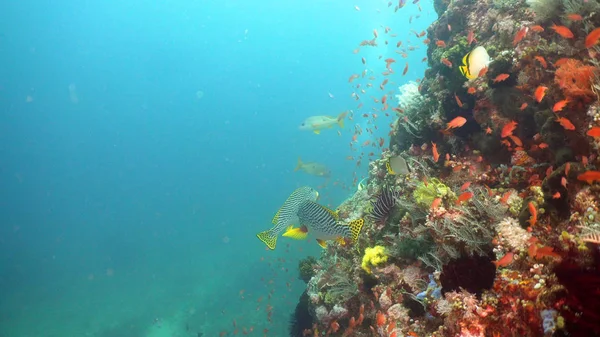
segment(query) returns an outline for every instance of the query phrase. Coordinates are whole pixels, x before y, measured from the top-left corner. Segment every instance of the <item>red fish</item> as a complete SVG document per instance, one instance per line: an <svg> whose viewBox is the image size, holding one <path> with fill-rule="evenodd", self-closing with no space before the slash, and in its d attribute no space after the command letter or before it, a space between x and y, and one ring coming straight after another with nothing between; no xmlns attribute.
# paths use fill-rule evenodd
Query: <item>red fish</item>
<svg viewBox="0 0 600 337"><path fill-rule="evenodd" d="M453 65L451 61L450 62L447 58L443 58L439 61L445 65L450 68L452 68Z"/></svg>
<svg viewBox="0 0 600 337"><path fill-rule="evenodd" d="M552 29L558 34L564 38L565 38L569 39L574 37L574 35L571 30L567 27L563 26L558 26L555 24L553 24L550 28Z"/></svg>
<svg viewBox="0 0 600 337"><path fill-rule="evenodd" d="M463 126L466 122L467 120L463 117L459 116L447 123L447 130L454 128L458 128Z"/></svg>
<svg viewBox="0 0 600 337"><path fill-rule="evenodd" d="M468 33L467 38L468 45L472 45L471 44L475 39L474 33L471 29Z"/></svg>
<svg viewBox="0 0 600 337"><path fill-rule="evenodd" d="M592 128L586 132L587 135L593 137L600 137L600 127L596 127L598 126Z"/></svg>
<svg viewBox="0 0 600 337"><path fill-rule="evenodd" d="M555 104L553 107L553 112L558 112L563 110L565 106L569 103L569 100L567 98L556 103Z"/></svg>
<svg viewBox="0 0 600 337"><path fill-rule="evenodd" d="M560 119L559 117L556 121L560 123L563 128L567 130L574 130L576 129L574 125L571 122L571 121L566 118L562 117Z"/></svg>
<svg viewBox="0 0 600 337"><path fill-rule="evenodd" d="M529 28L527 27L522 27L517 33L514 38L513 41L513 45L515 45L519 43L526 35L528 31Z"/></svg>
<svg viewBox="0 0 600 337"><path fill-rule="evenodd" d="M530 217L528 221L531 227L532 225L532 227L536 224L537 220L537 211L534 204L531 202L529 202L528 205L528 209L530 213Z"/></svg>
<svg viewBox="0 0 600 337"><path fill-rule="evenodd" d="M498 83L499 82L504 81L510 77L510 75L505 73L503 73L496 76L496 77L493 81L494 83Z"/></svg>
<svg viewBox="0 0 600 337"><path fill-rule="evenodd" d="M585 40L585 46L586 48L590 48L598 43L598 42L600 38L600 28L595 28L597 29L592 30L587 36Z"/></svg>
<svg viewBox="0 0 600 337"><path fill-rule="evenodd" d="M438 208L440 204L442 200L442 199L438 197L439 198L435 198L432 203L431 208L432 210L437 208L437 206Z"/></svg>
<svg viewBox="0 0 600 337"><path fill-rule="evenodd" d="M471 192L463 192L458 198L456 202L457 205L464 201L468 201L469 200L473 197L473 193Z"/></svg>
<svg viewBox="0 0 600 337"><path fill-rule="evenodd" d="M432 142L432 153L434 161L437 162L439 159L439 152L438 152L436 143Z"/></svg>
<svg viewBox="0 0 600 337"><path fill-rule="evenodd" d="M512 263L513 262L514 254L515 253L510 252L506 254L499 260L494 262L497 268L500 267L504 267Z"/></svg>
<svg viewBox="0 0 600 337"><path fill-rule="evenodd" d="M542 86L538 86L535 91L534 94L534 96L536 100L538 103L541 102L545 95L545 93L548 88L549 87Z"/></svg>
<svg viewBox="0 0 600 337"><path fill-rule="evenodd" d="M547 63L544 57L537 55L539 56L535 56L535 59L540 62L540 64L544 67L542 68L547 68Z"/></svg>
<svg viewBox="0 0 600 337"><path fill-rule="evenodd" d="M458 106L462 108L463 106L463 104L459 97L455 94L455 99L458 105Z"/></svg>
<svg viewBox="0 0 600 337"><path fill-rule="evenodd" d="M600 171L587 171L577 176L577 179L580 181L584 181L590 184L595 181L600 181Z"/></svg>
<svg viewBox="0 0 600 337"><path fill-rule="evenodd" d="M518 123L514 121L510 121L505 125L504 126L501 132L501 138L505 138L512 134L518 124Z"/></svg>

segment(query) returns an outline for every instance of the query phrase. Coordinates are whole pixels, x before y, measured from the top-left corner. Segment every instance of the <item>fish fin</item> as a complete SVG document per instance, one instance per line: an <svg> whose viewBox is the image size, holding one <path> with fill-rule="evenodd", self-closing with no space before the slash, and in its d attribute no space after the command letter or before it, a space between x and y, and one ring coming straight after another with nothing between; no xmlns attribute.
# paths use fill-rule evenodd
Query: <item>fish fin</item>
<svg viewBox="0 0 600 337"><path fill-rule="evenodd" d="M318 129L317 129L313 131L315 134L320 134L320 130Z"/></svg>
<svg viewBox="0 0 600 337"><path fill-rule="evenodd" d="M320 239L316 239L316 240L319 245L320 246L324 249L328 248L327 247L327 245L326 241Z"/></svg>
<svg viewBox="0 0 600 337"><path fill-rule="evenodd" d="M307 238L308 232L307 228L304 226L296 228L293 228L293 226L289 226L282 236L291 238L297 240L303 240Z"/></svg>
<svg viewBox="0 0 600 337"><path fill-rule="evenodd" d="M351 221L348 225L350 228L352 240L355 241L357 240L360 233L364 224L364 219L363 220L362 218Z"/></svg>
<svg viewBox="0 0 600 337"><path fill-rule="evenodd" d="M340 113L337 118L337 122L340 128L343 128L344 126L344 120L348 112L346 111L341 113Z"/></svg>
<svg viewBox="0 0 600 337"><path fill-rule="evenodd" d="M386 162L386 168L389 174L393 175L397 175L396 174L391 167L390 160L389 158Z"/></svg>
<svg viewBox="0 0 600 337"><path fill-rule="evenodd" d="M297 165L294 170L295 171L297 171L301 169L303 165L303 163L300 157L298 157L298 160Z"/></svg>
<svg viewBox="0 0 600 337"><path fill-rule="evenodd" d="M259 233L256 235L262 242L266 244L269 249L274 250L276 246L277 238L277 236L273 234L269 229L268 231L264 231Z"/></svg>

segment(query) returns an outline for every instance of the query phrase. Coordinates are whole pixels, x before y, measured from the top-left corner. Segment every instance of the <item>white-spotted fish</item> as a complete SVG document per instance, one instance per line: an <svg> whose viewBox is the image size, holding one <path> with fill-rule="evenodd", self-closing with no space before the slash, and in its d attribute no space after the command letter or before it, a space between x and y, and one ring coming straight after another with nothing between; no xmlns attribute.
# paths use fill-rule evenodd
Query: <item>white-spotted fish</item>
<svg viewBox="0 0 600 337"><path fill-rule="evenodd" d="M258 233L257 236L260 240L266 244L269 249L275 249L276 244L279 234L287 228L289 228L294 224L299 224L299 219L297 215L300 205L306 201L316 201L318 197L318 192L312 188L305 186L297 189L291 194L277 212L272 220L274 226L269 230Z"/></svg>
<svg viewBox="0 0 600 337"><path fill-rule="evenodd" d="M313 201L305 201L300 206L297 214L300 221L301 227L297 228L289 228L282 236L300 240L305 239L309 234L315 238L321 247L326 248L326 240L337 240L341 242L345 238L350 238L354 241L356 241L364 224L364 219L355 219L348 224L341 223L336 212L325 207Z"/></svg>

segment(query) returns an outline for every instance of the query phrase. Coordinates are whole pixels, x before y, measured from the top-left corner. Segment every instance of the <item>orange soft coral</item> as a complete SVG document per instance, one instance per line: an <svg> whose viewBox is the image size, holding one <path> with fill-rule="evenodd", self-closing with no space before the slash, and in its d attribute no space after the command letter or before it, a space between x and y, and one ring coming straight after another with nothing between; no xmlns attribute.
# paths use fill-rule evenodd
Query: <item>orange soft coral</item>
<svg viewBox="0 0 600 337"><path fill-rule="evenodd" d="M579 99L587 101L595 97L594 93L592 90L592 83L596 68L588 65L584 65L581 61L574 59L568 59L561 63L555 73L555 83L559 85L565 95L569 99Z"/></svg>

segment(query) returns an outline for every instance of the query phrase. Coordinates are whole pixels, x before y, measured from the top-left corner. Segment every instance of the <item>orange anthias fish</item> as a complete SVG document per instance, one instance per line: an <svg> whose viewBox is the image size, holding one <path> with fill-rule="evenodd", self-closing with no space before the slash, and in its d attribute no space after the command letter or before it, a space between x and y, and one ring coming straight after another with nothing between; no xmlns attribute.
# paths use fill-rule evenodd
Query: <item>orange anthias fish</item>
<svg viewBox="0 0 600 337"><path fill-rule="evenodd" d="M452 68L453 65L451 61L450 61L446 58L441 58L440 62L447 66L447 67Z"/></svg>
<svg viewBox="0 0 600 337"><path fill-rule="evenodd" d="M579 21L583 20L583 17L581 15L573 13L574 14L568 14L567 17L569 20L575 21Z"/></svg>
<svg viewBox="0 0 600 337"><path fill-rule="evenodd" d="M440 204L442 200L442 199L438 197L439 198L435 198L432 203L431 208L432 210L437 208L437 206L438 208Z"/></svg>
<svg viewBox="0 0 600 337"><path fill-rule="evenodd" d="M587 171L577 176L577 180L582 181L584 181L590 184L595 181L600 181L600 171Z"/></svg>
<svg viewBox="0 0 600 337"><path fill-rule="evenodd" d="M534 94L534 96L537 102L540 103L544 97L545 95L545 93L548 88L549 87L542 86L538 86L535 91Z"/></svg>
<svg viewBox="0 0 600 337"><path fill-rule="evenodd" d="M540 64L544 67L542 68L547 68L547 63L544 57L539 55L534 57L535 59L536 60L540 62Z"/></svg>
<svg viewBox="0 0 600 337"><path fill-rule="evenodd" d="M440 156L438 151L437 148L437 144L433 142L432 143L432 153L434 161L436 162L438 161Z"/></svg>
<svg viewBox="0 0 600 337"><path fill-rule="evenodd" d="M504 267L512 263L513 262L514 254L515 253L510 252L506 254L501 258L501 259L494 262L497 268L500 267Z"/></svg>
<svg viewBox="0 0 600 337"><path fill-rule="evenodd" d="M532 227L536 224L537 220L537 211L533 203L529 201L528 205L528 209L531 215L528 221L531 227L532 225Z"/></svg>
<svg viewBox="0 0 600 337"><path fill-rule="evenodd" d="M473 87L469 87L467 91L468 94L474 94L476 93L476 89Z"/></svg>
<svg viewBox="0 0 600 337"><path fill-rule="evenodd" d="M471 29L468 33L467 38L468 45L472 45L471 44L475 39L474 33Z"/></svg>
<svg viewBox="0 0 600 337"><path fill-rule="evenodd" d="M592 128L586 132L587 135L593 137L600 137L600 127L596 127L598 126Z"/></svg>
<svg viewBox="0 0 600 337"><path fill-rule="evenodd" d="M586 48L590 48L595 45L599 41L600 37L600 28L595 28L597 29L592 30L587 36L585 40L585 46Z"/></svg>
<svg viewBox="0 0 600 337"><path fill-rule="evenodd" d="M510 121L505 125L504 126L501 132L501 138L505 138L511 135L512 135L513 131L515 130L518 123L514 121Z"/></svg>
<svg viewBox="0 0 600 337"><path fill-rule="evenodd" d="M473 193L471 192L465 192L460 195L459 196L456 202L457 205L464 201L468 201L469 200L473 197Z"/></svg>
<svg viewBox="0 0 600 337"><path fill-rule="evenodd" d="M530 27L534 32L543 32L544 30L545 29L541 26L539 25L535 25Z"/></svg>
<svg viewBox="0 0 600 337"><path fill-rule="evenodd" d="M565 106L569 103L569 100L567 98L556 103L555 104L553 107L553 112L557 112L562 111Z"/></svg>
<svg viewBox="0 0 600 337"><path fill-rule="evenodd" d="M467 120L463 117L459 116L447 123L447 130L454 128L458 128L463 126L466 122Z"/></svg>
<svg viewBox="0 0 600 337"><path fill-rule="evenodd" d="M574 34L572 32L568 27L562 26L558 26L555 24L553 24L550 28L552 29L558 34L564 38L571 39L569 38L574 38Z"/></svg>
<svg viewBox="0 0 600 337"><path fill-rule="evenodd" d="M574 125L571 122L571 121L566 118L562 117L560 119L559 117L556 121L560 123L563 128L567 130L571 130L571 131L576 129Z"/></svg>
<svg viewBox="0 0 600 337"><path fill-rule="evenodd" d="M510 77L510 75L505 73L503 73L496 76L496 77L493 81L494 83L498 83L499 82L504 81Z"/></svg>
<svg viewBox="0 0 600 337"><path fill-rule="evenodd" d="M458 105L458 106L462 108L463 106L463 104L459 97L455 94L455 99Z"/></svg>
<svg viewBox="0 0 600 337"><path fill-rule="evenodd" d="M471 182L466 182L461 186L460 191L463 191L467 189L471 184Z"/></svg>
<svg viewBox="0 0 600 337"><path fill-rule="evenodd" d="M406 74L408 70L408 66L409 66L407 62L403 71L403 74L401 75L406 75Z"/></svg>
<svg viewBox="0 0 600 337"><path fill-rule="evenodd" d="M519 43L526 35L527 33L529 28L528 27L524 27L520 29L515 36L513 41L513 45L515 45Z"/></svg>

